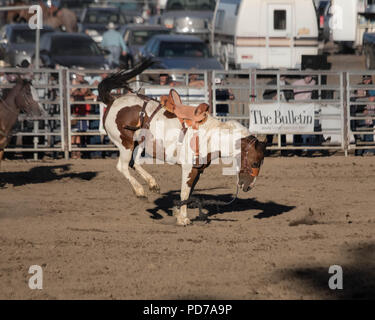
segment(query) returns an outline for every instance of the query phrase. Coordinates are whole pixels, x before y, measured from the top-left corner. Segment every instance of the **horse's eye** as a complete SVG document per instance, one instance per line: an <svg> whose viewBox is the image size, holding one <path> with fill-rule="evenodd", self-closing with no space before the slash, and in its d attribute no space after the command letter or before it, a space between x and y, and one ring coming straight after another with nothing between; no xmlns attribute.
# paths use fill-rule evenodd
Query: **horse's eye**
<svg viewBox="0 0 375 320"><path fill-rule="evenodd" d="M254 162L253 164L252 162L252 167L255 168L259 168L260 167L260 163L258 162Z"/></svg>

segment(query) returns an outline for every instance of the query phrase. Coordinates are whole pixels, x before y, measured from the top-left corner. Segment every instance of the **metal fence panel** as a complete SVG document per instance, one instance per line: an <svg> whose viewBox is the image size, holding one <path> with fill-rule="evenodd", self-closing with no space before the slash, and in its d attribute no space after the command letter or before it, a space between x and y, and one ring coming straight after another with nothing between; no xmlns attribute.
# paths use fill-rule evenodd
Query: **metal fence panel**
<svg viewBox="0 0 375 320"><path fill-rule="evenodd" d="M309 150L341 150L347 152L351 150L364 150L374 148L374 127L366 127L366 131L352 124L361 121L375 121L375 115L352 113L357 106L369 105L369 100L375 100L375 85L362 86L357 83L365 73L361 72L307 71L269 70L213 71L191 70L147 70L129 82L132 89L157 99L166 94L173 88L179 92L184 103L194 105L204 102L210 104L213 116L223 121L236 120L249 128L249 104L285 100L287 92L293 92L293 98L287 101L291 103L316 103L317 108L315 112L316 125L313 132L307 133L313 138L305 143L296 143L295 137L303 133L295 132L288 137L275 131L269 149L276 150L304 149ZM104 132L100 130L100 104L94 96L88 100L73 99L74 90L89 90L97 96L97 86L104 76L114 71L95 70L65 69L56 70L42 69L37 70L12 68L2 69L0 71L4 78L8 74L21 74L31 76L45 110L49 113L48 117L33 118L23 115L19 117L20 123L12 143L7 147L6 152L33 152L35 158L38 152L64 152L67 159L70 152L89 151L117 151ZM315 78L316 84L307 86L294 81L310 75ZM309 91L308 99L296 100L294 94L296 90ZM161 83L160 74L169 74L171 82L165 85ZM365 89L372 94L367 97L356 97L358 91ZM9 88L13 85L1 80L0 89ZM87 82L77 83L73 78L81 75ZM81 114L75 111L86 106L88 111ZM84 143L77 143L76 136L83 137ZM360 142L359 136L373 136ZM79 126L86 122L87 128L80 130ZM375 75L374 71L366 74Z"/></svg>
<svg viewBox="0 0 375 320"><path fill-rule="evenodd" d="M374 139L375 133L375 86L373 83L372 79L375 75L375 71L368 71L351 71L346 73L346 86L347 94L346 99L348 116L347 121L348 133L347 138L349 150L354 150L355 154L359 155L366 154L375 154L375 143ZM367 78L369 81L363 80Z"/></svg>

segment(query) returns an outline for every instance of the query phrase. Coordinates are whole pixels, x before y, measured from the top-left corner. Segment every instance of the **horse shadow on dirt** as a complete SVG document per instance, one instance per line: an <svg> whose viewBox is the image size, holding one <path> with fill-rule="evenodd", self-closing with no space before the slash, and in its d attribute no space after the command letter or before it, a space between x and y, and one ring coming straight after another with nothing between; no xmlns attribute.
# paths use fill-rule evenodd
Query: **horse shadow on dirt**
<svg viewBox="0 0 375 320"><path fill-rule="evenodd" d="M342 267L342 289L331 290L328 283L330 278L338 273L336 272L329 274L329 265L318 267L298 267L279 273L278 271L275 276L282 279L291 278L298 281L305 292L306 289L324 299L347 300L357 299L361 300L374 299L375 295L375 242L370 243L359 244L344 249L333 263Z"/></svg>
<svg viewBox="0 0 375 320"><path fill-rule="evenodd" d="M272 202L261 202L251 198L246 199L238 198L232 203L228 205L206 204L205 203L212 203L218 200L221 202L230 202L233 198L233 194L227 194L213 195L196 193L194 192L193 197L202 201L202 207L208 222L213 221L238 221L235 219L230 219L210 218L211 216L221 214L233 212L239 212L253 210L261 210L261 212L255 215L254 218L259 219L269 218L280 215L293 210L296 206L288 206ZM180 190L173 190L165 193L154 201L155 207L146 211L152 214L151 219L163 219L163 216L159 212L160 210L169 216L173 216L173 209L180 199ZM188 205L188 208L198 208L194 204L192 205ZM199 189L195 191L207 191L207 189Z"/></svg>
<svg viewBox="0 0 375 320"><path fill-rule="evenodd" d="M86 180L87 181L91 180L97 176L97 172L81 172L79 173L69 172L71 167L70 163L65 165L51 166L39 166L31 168L29 171L5 172L0 172L0 188L4 188L8 184L15 186L21 186L29 184L33 184L49 182L59 180L66 178Z"/></svg>

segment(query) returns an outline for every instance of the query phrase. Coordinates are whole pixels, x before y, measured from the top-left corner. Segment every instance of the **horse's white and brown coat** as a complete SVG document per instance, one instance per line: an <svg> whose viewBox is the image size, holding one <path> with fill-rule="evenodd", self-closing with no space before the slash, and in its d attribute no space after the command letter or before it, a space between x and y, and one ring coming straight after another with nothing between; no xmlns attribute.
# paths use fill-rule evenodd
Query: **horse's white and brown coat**
<svg viewBox="0 0 375 320"><path fill-rule="evenodd" d="M145 197L145 192L142 186L130 173L129 168L135 145L134 140L141 141L142 130L133 131L126 128L126 126L137 126L139 119L139 114L145 101L144 98L134 93L129 93L114 101L106 114L104 125L110 139L118 148L120 152L117 168L126 178L130 183L135 193L139 197ZM145 141L147 151L147 143L151 148L150 150L157 145L162 148L162 157L165 162L175 163L177 154L181 153L181 148L189 148L189 131L194 129L189 128L181 144L178 143L178 138L181 131L181 123L175 115L162 108L154 115L150 124L150 131ZM220 153L219 146L213 150L210 141L217 129L238 130L241 134L242 139L248 137L250 134L249 130L235 121L221 122L209 115L207 120L199 126L199 131L204 131L207 142L207 148L201 157L206 159L208 163L198 168L194 167L193 164L188 161L180 163L182 170L181 193L180 197L182 201L187 200L199 177L199 176L210 163L213 157L219 157ZM160 189L154 177L147 172L136 162L133 167L142 177L147 183L150 189L157 191ZM187 205L182 205L177 215L177 223L181 225L188 225L190 221L187 216ZM148 100L145 112L145 121L149 118L159 106L159 102L154 100ZM161 140L155 141L155 136L162 137ZM149 156L156 158L155 153ZM159 134L162 129L164 134Z"/></svg>

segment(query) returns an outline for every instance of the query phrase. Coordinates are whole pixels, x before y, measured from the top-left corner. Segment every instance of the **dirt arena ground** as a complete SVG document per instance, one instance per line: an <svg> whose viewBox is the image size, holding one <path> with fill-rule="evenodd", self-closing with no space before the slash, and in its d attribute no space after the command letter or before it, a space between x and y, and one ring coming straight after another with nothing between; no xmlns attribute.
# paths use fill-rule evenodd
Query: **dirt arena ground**
<svg viewBox="0 0 375 320"><path fill-rule="evenodd" d="M187 227L177 227L172 213L173 200L177 199L180 182L180 169L176 166L146 166L161 184L161 194L148 193L148 200L139 200L135 198L128 184L115 168L116 160L61 160L32 162L16 160L3 162L0 173L0 299L287 299L358 299L375 297L375 182L375 163L373 157L312 157L266 158L256 188L249 193L240 193L238 201L227 207L208 207L209 223L196 222ZM197 194L206 199L229 200L234 189L235 177L221 176L221 167L213 166L206 171L197 186ZM28 286L28 268L35 264L43 267L43 290L30 290ZM343 269L343 290L331 291L328 286L329 275L328 270L331 265L340 265ZM193 219L199 212L191 208L189 215Z"/></svg>

